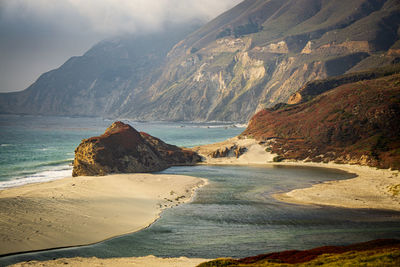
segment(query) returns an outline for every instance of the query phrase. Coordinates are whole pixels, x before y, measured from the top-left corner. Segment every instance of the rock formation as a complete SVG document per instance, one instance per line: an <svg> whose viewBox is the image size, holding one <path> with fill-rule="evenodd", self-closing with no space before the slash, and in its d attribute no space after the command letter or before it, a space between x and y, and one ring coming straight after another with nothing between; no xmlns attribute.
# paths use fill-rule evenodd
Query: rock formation
<svg viewBox="0 0 400 267"><path fill-rule="evenodd" d="M105 175L111 173L122 173L151 172L160 171L175 165L192 165L201 160L200 156L191 151L184 150L178 147L167 144L160 140L145 133L140 133L127 124L118 121L112 124L101 136L84 139L76 149L72 176L90 175Z"/></svg>
<svg viewBox="0 0 400 267"><path fill-rule="evenodd" d="M269 146L272 152L279 154L282 159L293 159L320 162L329 162L357 164L385 168L400 169L400 73L373 79L352 82L352 77L340 78L336 79L342 85L332 88L333 79L326 80L327 90L322 89L306 90L302 91L303 100L293 105L280 105L272 109L266 109L259 112L252 118L247 129L241 134L244 136L253 137ZM326 81L320 81L316 84L324 85Z"/></svg>
<svg viewBox="0 0 400 267"><path fill-rule="evenodd" d="M210 156L213 158L227 157L231 157L233 156L237 158L238 158L245 152L246 152L247 149L248 148L235 145L230 145L232 146L227 146L219 148L213 152L212 152Z"/></svg>

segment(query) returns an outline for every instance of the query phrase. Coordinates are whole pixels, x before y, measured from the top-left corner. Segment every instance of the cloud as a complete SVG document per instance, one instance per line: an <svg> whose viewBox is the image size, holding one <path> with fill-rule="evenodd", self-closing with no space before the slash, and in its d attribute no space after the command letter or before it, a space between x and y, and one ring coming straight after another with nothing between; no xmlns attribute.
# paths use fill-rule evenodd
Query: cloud
<svg viewBox="0 0 400 267"><path fill-rule="evenodd" d="M162 29L170 23L184 23L195 19L205 22L210 20L219 14L239 3L242 0L104 0L0 0L0 91L12 91L24 89L42 73L58 66L71 56L82 54L95 43L110 36L129 33L135 33L139 34Z"/></svg>

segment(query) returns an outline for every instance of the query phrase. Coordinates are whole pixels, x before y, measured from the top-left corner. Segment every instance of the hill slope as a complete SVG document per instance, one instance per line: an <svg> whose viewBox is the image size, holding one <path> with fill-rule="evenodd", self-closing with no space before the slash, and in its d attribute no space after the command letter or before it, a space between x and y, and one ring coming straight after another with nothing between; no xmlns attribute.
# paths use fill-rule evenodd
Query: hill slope
<svg viewBox="0 0 400 267"><path fill-rule="evenodd" d="M0 95L0 112L47 114L116 116L145 120L190 120L205 121L213 120L246 121L257 111L285 101L308 81L390 64L399 61L400 55L399 27L400 23L400 3L396 0L364 0L342 1L306 0L246 0L222 14L182 40L184 31L170 31L162 36L137 38L133 41L113 40L99 44L82 57L72 58L59 69L45 74L26 90L19 93Z"/></svg>
<svg viewBox="0 0 400 267"><path fill-rule="evenodd" d="M399 51L393 48L399 40L400 6L398 1L378 1L364 0L350 1L290 0L283 1L279 0L259 1L247 0L218 17L177 44L168 55L168 60L161 76L145 94L133 99L122 114L129 117L186 120L222 120L247 121L256 111L285 101L308 81L384 65L395 61Z"/></svg>
<svg viewBox="0 0 400 267"><path fill-rule="evenodd" d="M338 163L354 163L385 168L400 169L400 73L374 79L347 83L316 96L310 100L294 105L290 105L263 110L256 114L251 120L247 129L243 132L242 136L250 136L265 142L270 145L273 152L279 154L281 158L315 161L320 162L334 161Z"/></svg>
<svg viewBox="0 0 400 267"><path fill-rule="evenodd" d="M83 55L71 58L59 68L43 74L32 85L22 92L0 94L0 113L12 113L52 115L98 116L113 117L117 116L119 108L131 97L152 84L154 77L160 74L160 68L168 51L183 37L198 27L191 25L174 25L164 31L143 35L129 35L108 39L97 44Z"/></svg>

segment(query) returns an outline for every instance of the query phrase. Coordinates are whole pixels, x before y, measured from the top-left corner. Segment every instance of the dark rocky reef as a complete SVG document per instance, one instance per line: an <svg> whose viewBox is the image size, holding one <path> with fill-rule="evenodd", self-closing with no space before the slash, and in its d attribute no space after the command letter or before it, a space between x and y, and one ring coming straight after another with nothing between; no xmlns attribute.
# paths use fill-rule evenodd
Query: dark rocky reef
<svg viewBox="0 0 400 267"><path fill-rule="evenodd" d="M192 165L201 160L200 156L194 152L182 149L176 146L170 145L165 143L159 139L142 132L140 133L129 125L118 121L114 123L107 129L103 135L84 139L76 149L72 176L87 176L104 175L112 173L133 173L161 171L171 166L180 165Z"/></svg>

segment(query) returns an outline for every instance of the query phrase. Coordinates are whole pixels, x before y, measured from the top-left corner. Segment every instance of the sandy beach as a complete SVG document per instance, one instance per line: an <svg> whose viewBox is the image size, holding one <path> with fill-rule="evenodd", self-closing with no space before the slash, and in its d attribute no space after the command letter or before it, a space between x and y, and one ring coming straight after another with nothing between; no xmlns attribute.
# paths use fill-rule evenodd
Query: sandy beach
<svg viewBox="0 0 400 267"><path fill-rule="evenodd" d="M10 266L16 267L33 266L49 267L66 266L66 265L79 267L94 266L118 266L122 267L129 266L135 266L158 267L194 267L201 263L209 260L210 259L190 258L183 257L175 258L161 258L150 255L145 257L117 258L104 259L100 259L95 257L87 258L83 258L79 257L75 258L62 258L53 260L45 261L33 261L18 263Z"/></svg>
<svg viewBox="0 0 400 267"><path fill-rule="evenodd" d="M51 182L31 185L0 191L0 213L1 250L2 254L13 252L92 243L115 236L139 230L155 221L162 209L188 201L197 187L204 185L207 181L202 179L184 176L141 174L127 174L99 177L89 177L67 178ZM205 161L201 164L230 165L270 165L303 166L334 168L356 174L356 177L348 180L332 181L314 185L310 188L298 189L288 192L278 192L273 196L278 200L295 204L326 205L350 208L386 209L400 211L400 176L398 171L383 170L364 166L353 165L295 162L288 161L277 163L272 161L276 155L266 152L266 148L253 139L240 139L236 137L223 142L192 148L203 156ZM74 266L100 266L107 265L130 266L195 266L208 259L172 258L158 258L150 255L145 257L108 259L86 258L59 259L42 262L35 261L15 264L18 266L59 266L67 264ZM226 157L212 158L212 153L218 149L232 148L232 146L245 147L247 151L237 158L232 152Z"/></svg>
<svg viewBox="0 0 400 267"><path fill-rule="evenodd" d="M332 181L314 185L310 188L298 189L288 192L279 193L274 195L275 198L281 201L297 204L303 204L326 205L349 208L384 209L400 211L400 175L399 171L393 171L386 169L380 169L364 166L344 164L324 163L317 163L298 161L286 161L277 163L272 161L276 155L266 152L266 147L259 144L255 139L240 139L236 137L222 142L193 148L206 159L202 164L239 165L255 165L259 164L268 165L304 166L330 168L339 169L350 173L354 173L357 177L351 179L336 181ZM212 152L218 149L234 146L232 145L246 147L247 151L237 159L233 154L228 157L214 158L211 157Z"/></svg>
<svg viewBox="0 0 400 267"><path fill-rule="evenodd" d="M195 189L206 184L206 180L188 176L148 174L119 174L114 175L95 177L71 177L44 183L32 184L0 191L0 254L6 254L25 251L90 244L120 235L137 231L148 226L156 220L163 209L181 204L190 200L194 193Z"/></svg>
<svg viewBox="0 0 400 267"><path fill-rule="evenodd" d="M311 187L302 189L296 189L286 193L273 195L277 199L286 202L298 204L306 204L327 205L348 208L381 209L400 211L400 175L398 171L393 171L385 169L378 169L366 166L328 163L329 164L314 163L286 162L281 165L306 166L313 166L338 169L356 174L358 176L351 179L325 182L320 184L316 184Z"/></svg>
<svg viewBox="0 0 400 267"><path fill-rule="evenodd" d="M236 136L225 141L217 143L194 147L191 149L201 155L205 159L201 164L222 165L243 165L266 164L270 164L273 160L276 155L266 152L264 146L260 145L253 139L240 139ZM232 153L228 154L228 157L220 157L214 158L210 155L218 149L222 149L231 148L232 146L241 147L246 147L246 152L238 157L237 157Z"/></svg>

